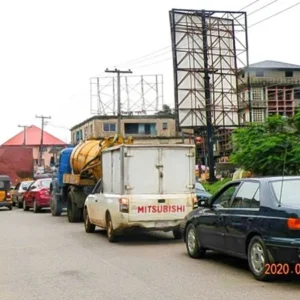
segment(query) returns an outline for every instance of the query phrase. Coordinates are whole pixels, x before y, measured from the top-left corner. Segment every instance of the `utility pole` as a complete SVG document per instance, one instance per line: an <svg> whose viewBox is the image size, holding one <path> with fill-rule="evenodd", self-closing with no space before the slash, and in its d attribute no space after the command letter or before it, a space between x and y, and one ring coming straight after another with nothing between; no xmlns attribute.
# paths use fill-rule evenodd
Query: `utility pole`
<svg viewBox="0 0 300 300"><path fill-rule="evenodd" d="M210 75L209 77L210 72L208 64L208 40L207 33L206 14L203 9L201 17L202 21L203 41L204 63L205 94L206 106L206 110L207 132L207 139L208 155L209 175L209 179L210 183L215 182L215 173L214 152L214 148L213 129L211 109L211 105L210 82Z"/></svg>
<svg viewBox="0 0 300 300"><path fill-rule="evenodd" d="M51 116L42 116L44 115L38 116L36 114L36 118L40 118L42 120L41 133L40 151L39 154L39 164L40 168L42 165L42 161L43 145L43 141L44 127L45 119L51 119Z"/></svg>
<svg viewBox="0 0 300 300"><path fill-rule="evenodd" d="M117 88L118 94L117 98L118 104L117 106L118 122L117 130L118 134L121 134L121 89L120 74L130 73L131 75L132 71L130 69L127 71L122 71L117 69L113 70L110 70L106 69L105 72L108 73L117 73Z"/></svg>
<svg viewBox="0 0 300 300"><path fill-rule="evenodd" d="M24 125L18 125L18 127L23 128L24 133L24 137L23 144L25 147L26 143L26 129L30 126Z"/></svg>

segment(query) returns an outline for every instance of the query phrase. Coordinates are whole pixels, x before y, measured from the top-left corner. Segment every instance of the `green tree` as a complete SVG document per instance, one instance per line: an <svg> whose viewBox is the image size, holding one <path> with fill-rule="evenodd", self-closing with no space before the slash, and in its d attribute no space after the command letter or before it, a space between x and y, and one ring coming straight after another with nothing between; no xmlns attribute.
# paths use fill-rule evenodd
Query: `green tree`
<svg viewBox="0 0 300 300"><path fill-rule="evenodd" d="M163 109L158 112L157 113L157 114L162 115L172 115L174 114L174 110L169 107L171 106L169 106L165 104L164 104L162 108Z"/></svg>
<svg viewBox="0 0 300 300"><path fill-rule="evenodd" d="M238 166L262 176L299 175L300 165L300 114L298 111L293 118L286 118L278 115L270 117L267 120L264 124L253 124L246 128L241 128L234 131L232 138L234 150L230 158L232 162Z"/></svg>

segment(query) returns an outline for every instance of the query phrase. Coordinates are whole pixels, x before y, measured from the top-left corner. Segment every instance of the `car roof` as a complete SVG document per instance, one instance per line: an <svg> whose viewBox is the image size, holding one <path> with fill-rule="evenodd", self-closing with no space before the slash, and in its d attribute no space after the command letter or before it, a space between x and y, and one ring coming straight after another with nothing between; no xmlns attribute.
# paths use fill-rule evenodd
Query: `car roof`
<svg viewBox="0 0 300 300"><path fill-rule="evenodd" d="M300 176L271 176L269 177L248 178L238 179L231 181L232 182L251 181L255 181L266 182L282 180L286 181L287 180L294 180L292 179L300 180Z"/></svg>

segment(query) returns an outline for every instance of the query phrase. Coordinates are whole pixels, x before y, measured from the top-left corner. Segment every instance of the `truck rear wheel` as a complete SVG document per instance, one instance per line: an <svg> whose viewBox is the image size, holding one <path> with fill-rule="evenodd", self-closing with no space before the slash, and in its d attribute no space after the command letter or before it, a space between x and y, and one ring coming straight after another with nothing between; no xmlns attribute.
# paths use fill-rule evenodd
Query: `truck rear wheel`
<svg viewBox="0 0 300 300"><path fill-rule="evenodd" d="M85 231L88 233L93 233L95 231L95 227L96 227L94 224L90 223L90 221L88 213L87 207L84 208L84 214L83 212L84 218Z"/></svg>
<svg viewBox="0 0 300 300"><path fill-rule="evenodd" d="M51 211L52 216L60 216L62 212L62 206L60 202L55 195L53 191L51 193L51 201L50 205Z"/></svg>
<svg viewBox="0 0 300 300"><path fill-rule="evenodd" d="M71 191L68 193L67 202L67 209L68 221L71 223L80 222L82 218L82 209L78 208L74 200L73 191Z"/></svg>
<svg viewBox="0 0 300 300"><path fill-rule="evenodd" d="M110 214L108 212L106 217L107 231L107 237L109 241L109 242L113 243L117 241L117 237L113 228L113 225Z"/></svg>

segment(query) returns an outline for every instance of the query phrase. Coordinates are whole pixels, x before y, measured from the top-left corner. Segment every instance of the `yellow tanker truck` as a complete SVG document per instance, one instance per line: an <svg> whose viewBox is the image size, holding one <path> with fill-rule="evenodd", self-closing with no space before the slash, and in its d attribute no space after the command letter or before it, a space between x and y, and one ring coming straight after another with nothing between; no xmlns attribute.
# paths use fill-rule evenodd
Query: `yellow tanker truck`
<svg viewBox="0 0 300 300"><path fill-rule="evenodd" d="M102 150L121 144L132 144L134 139L130 138L126 140L120 135L116 135L100 140L93 139L82 142L75 147L64 148L60 153L59 162L57 166L57 170L50 187L51 195L51 212L53 216L60 216L66 207L69 222L78 222L83 220L83 209L85 200L88 194L91 193L98 180L102 177L102 173L101 156Z"/></svg>

